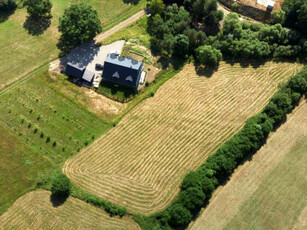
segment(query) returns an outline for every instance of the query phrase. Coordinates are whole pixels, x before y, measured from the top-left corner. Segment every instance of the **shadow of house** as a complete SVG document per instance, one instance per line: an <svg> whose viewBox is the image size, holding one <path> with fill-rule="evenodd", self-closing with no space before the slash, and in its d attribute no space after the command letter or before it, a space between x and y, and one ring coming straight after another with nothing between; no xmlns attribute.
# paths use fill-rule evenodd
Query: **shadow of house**
<svg viewBox="0 0 307 230"><path fill-rule="evenodd" d="M51 24L51 20L52 16L36 18L30 16L29 15L23 25L23 27L27 30L29 34L36 36L43 34L45 30L49 28Z"/></svg>
<svg viewBox="0 0 307 230"><path fill-rule="evenodd" d="M72 49L66 56L60 58L60 66L62 70L69 62L74 63L78 63L78 64L86 67L90 63L94 60L95 57L98 53L100 48L98 47L94 41L91 41L91 42L83 44L77 47Z"/></svg>

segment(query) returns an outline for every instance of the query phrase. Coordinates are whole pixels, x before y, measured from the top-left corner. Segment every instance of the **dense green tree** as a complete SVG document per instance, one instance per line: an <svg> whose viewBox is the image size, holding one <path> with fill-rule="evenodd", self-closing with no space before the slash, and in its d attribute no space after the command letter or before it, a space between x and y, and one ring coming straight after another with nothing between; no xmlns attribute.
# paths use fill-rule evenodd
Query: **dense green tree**
<svg viewBox="0 0 307 230"><path fill-rule="evenodd" d="M193 51L198 47L202 45L204 45L204 43L206 39L206 35L205 33L201 31L197 31L196 29L189 29L191 28L187 29L182 33L185 35L189 38L189 45L190 51ZM307 41L306 43L306 52L307 50Z"/></svg>
<svg viewBox="0 0 307 230"><path fill-rule="evenodd" d="M0 11L8 11L13 9L16 8L16 1L14 0L0 0Z"/></svg>
<svg viewBox="0 0 307 230"><path fill-rule="evenodd" d="M286 15L286 13L282 10L276 10L278 11L274 11L272 14L270 22L272 24L279 24L283 25L285 21Z"/></svg>
<svg viewBox="0 0 307 230"><path fill-rule="evenodd" d="M219 61L223 60L222 59L222 53L218 50L209 45L203 45L205 46L201 46L196 49L196 56L198 61L202 64L207 65L214 66L218 65Z"/></svg>
<svg viewBox="0 0 307 230"><path fill-rule="evenodd" d="M161 16L158 14L157 14L151 18L148 22L148 25L147 29L149 33L153 36L158 39L163 39L164 34L168 32L168 28Z"/></svg>
<svg viewBox="0 0 307 230"><path fill-rule="evenodd" d="M183 204L181 204L177 203L173 204L168 208L170 216L170 219L169 224L175 227L188 225L187 224L191 221L192 216L188 209L187 209L181 205Z"/></svg>
<svg viewBox="0 0 307 230"><path fill-rule="evenodd" d="M98 17L97 11L87 4L82 3L80 4L73 4L67 9L65 9L64 14L60 17L58 29L62 33L61 40L65 45L70 48L78 45L83 43L91 41L96 35L102 31L101 23Z"/></svg>
<svg viewBox="0 0 307 230"><path fill-rule="evenodd" d="M189 38L186 36L182 34L180 34L175 37L174 52L175 54L179 56L184 57L188 54L189 50Z"/></svg>
<svg viewBox="0 0 307 230"><path fill-rule="evenodd" d="M24 4L26 7L29 16L36 18L50 16L52 7L52 4L50 0L25 0Z"/></svg>
<svg viewBox="0 0 307 230"><path fill-rule="evenodd" d="M306 93L307 89L307 80L301 75L296 75L296 76L291 78L288 84L292 91L297 92L301 94L302 94Z"/></svg>
<svg viewBox="0 0 307 230"><path fill-rule="evenodd" d="M163 13L165 8L165 4L164 4L163 0L151 0L149 3L149 8L148 6L149 12L149 13L153 15L153 16L157 14L161 14L160 15Z"/></svg>
<svg viewBox="0 0 307 230"><path fill-rule="evenodd" d="M180 192L179 195L178 202L179 202L192 213L193 213L200 208L204 204L206 197L201 188L199 187L190 187L185 190Z"/></svg>
<svg viewBox="0 0 307 230"><path fill-rule="evenodd" d="M52 183L51 189L52 195L53 195L60 198L65 198L69 196L71 188L71 184L69 180L65 174L60 173L56 175L55 175L53 180Z"/></svg>
<svg viewBox="0 0 307 230"><path fill-rule="evenodd" d="M297 20L296 25L299 30L304 33L307 34L307 1L305 1L300 7L297 11Z"/></svg>

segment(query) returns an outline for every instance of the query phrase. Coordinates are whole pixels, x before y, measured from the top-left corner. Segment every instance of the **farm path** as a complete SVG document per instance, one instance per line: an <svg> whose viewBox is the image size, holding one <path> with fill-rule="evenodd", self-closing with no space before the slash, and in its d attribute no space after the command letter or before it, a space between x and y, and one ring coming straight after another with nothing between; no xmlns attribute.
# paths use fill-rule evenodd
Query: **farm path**
<svg viewBox="0 0 307 230"><path fill-rule="evenodd" d="M145 15L145 11L143 10L140 11L124 21L118 24L109 30L102 33L96 36L95 41L97 43L102 41L111 35L123 28L134 22L144 15Z"/></svg>

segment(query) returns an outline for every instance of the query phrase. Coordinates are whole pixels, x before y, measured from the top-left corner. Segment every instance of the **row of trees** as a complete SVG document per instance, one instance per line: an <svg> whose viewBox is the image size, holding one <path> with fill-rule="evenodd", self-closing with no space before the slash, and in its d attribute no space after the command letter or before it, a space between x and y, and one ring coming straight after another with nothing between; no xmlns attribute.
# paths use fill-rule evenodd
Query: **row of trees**
<svg viewBox="0 0 307 230"><path fill-rule="evenodd" d="M153 215L148 218L148 222L152 225L151 227L166 229L170 227L180 227L185 226L190 222L192 218L210 198L214 190L218 185L227 180L234 170L244 159L257 151L266 141L270 132L279 126L286 118L286 114L291 112L298 103L302 96L307 93L307 67L294 76L283 86L279 90L273 97L261 113L249 119L241 131L223 145L196 171L191 171L185 176L181 186L181 190L178 195L171 205L163 211Z"/></svg>
<svg viewBox="0 0 307 230"><path fill-rule="evenodd" d="M279 57L305 57L307 54L307 43L306 41L300 32L288 28L284 28L281 24L269 25L240 21L237 14L231 13L226 17L223 30L215 36L209 37L206 41L206 43L211 45L215 48L220 50L226 58L256 58Z"/></svg>

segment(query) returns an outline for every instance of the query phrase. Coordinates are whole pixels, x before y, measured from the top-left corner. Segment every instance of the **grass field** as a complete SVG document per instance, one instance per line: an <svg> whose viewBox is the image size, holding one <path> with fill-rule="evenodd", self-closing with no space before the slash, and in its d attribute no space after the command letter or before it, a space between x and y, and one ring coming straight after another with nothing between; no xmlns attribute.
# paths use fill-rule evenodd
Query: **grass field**
<svg viewBox="0 0 307 230"><path fill-rule="evenodd" d="M0 180L0 193L4 195L0 199L0 204L1 210L0 214L22 194L32 188L38 174L47 174L54 169L60 169L64 161L79 151L109 129L111 125L106 125L102 120L74 102L57 91L50 88L46 82L53 81L46 73L48 66L34 73L34 76L22 82L6 89L0 93L0 121L1 131L0 152L0 178L5 178Z"/></svg>
<svg viewBox="0 0 307 230"><path fill-rule="evenodd" d="M239 167L225 186L220 188L214 195L207 207L196 221L191 229L203 229L203 225L208 229L279 229L306 229L307 225L307 196L306 192L307 186L307 171L306 167L307 163L307 119L306 115L307 111L307 105L305 100L289 117L286 123L274 133L270 137L266 145L259 150L254 156L252 160Z"/></svg>
<svg viewBox="0 0 307 230"><path fill-rule="evenodd" d="M50 192L38 190L27 194L19 198L9 210L4 215L0 216L0 222L1 224L0 229L66 229L139 229L139 227L131 218L125 217L121 218L115 217L111 217L106 213L100 209L96 208L77 199L69 197L63 205L55 207L50 200Z"/></svg>
<svg viewBox="0 0 307 230"><path fill-rule="evenodd" d="M182 178L189 170L198 168L213 151L241 128L246 120L248 118L260 111L277 89L277 85L290 77L300 69L302 65L286 63L274 63L270 62L258 68L249 67L243 68L238 64L232 66L222 62L218 71L211 76L197 75L193 65L188 65L177 75L163 85L157 92L153 98L148 99L140 104L122 119L117 126L101 137L79 154L67 161L64 166L63 170L76 185L87 191L110 201L124 206L136 213L149 214L165 208L176 195Z"/></svg>
<svg viewBox="0 0 307 230"><path fill-rule="evenodd" d="M29 30L36 31L36 35L29 34L27 29L24 28L24 24L26 20L27 14L25 9L18 9L15 13L10 16L8 20L0 24L0 47L1 51L0 64L0 89L20 78L27 75L30 71L40 66L49 62L57 57L59 52L56 46L59 36L57 29L58 20L59 16L63 13L64 9L68 7L70 3L80 2L76 0L52 0L53 4L52 18L50 27L41 34L37 33L38 29L32 23ZM83 0L82 2L86 2L94 7L98 11L102 24L104 30L110 29L115 25L142 9L145 5L145 1L141 0L138 5L125 4L122 0L91 0L87 1Z"/></svg>
<svg viewBox="0 0 307 230"><path fill-rule="evenodd" d="M51 164L44 155L33 152L33 150L25 145L26 144L16 137L12 133L0 126L0 194L1 192L0 201L0 214L4 212L13 202L12 197L16 198L33 188L35 184L35 181L40 171L45 169L50 168Z"/></svg>

